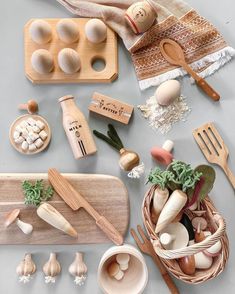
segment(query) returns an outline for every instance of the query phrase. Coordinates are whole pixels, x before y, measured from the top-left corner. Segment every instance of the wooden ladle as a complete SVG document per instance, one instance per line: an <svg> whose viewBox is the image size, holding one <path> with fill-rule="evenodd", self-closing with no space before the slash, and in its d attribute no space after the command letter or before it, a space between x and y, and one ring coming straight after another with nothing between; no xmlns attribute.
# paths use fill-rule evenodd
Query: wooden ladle
<svg viewBox="0 0 235 294"><path fill-rule="evenodd" d="M171 39L163 39L160 43L160 49L162 54L167 61L171 64L180 66L184 68L194 79L199 87L210 97L214 100L217 101L220 99L220 95L202 78L187 64L185 58L184 53L182 48L178 43Z"/></svg>

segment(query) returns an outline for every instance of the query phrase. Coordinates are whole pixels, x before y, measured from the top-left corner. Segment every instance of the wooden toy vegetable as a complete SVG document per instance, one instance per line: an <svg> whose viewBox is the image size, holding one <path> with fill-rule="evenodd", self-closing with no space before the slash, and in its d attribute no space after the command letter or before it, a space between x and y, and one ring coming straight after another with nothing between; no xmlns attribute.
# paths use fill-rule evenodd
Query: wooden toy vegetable
<svg viewBox="0 0 235 294"><path fill-rule="evenodd" d="M108 273L111 278L114 278L119 281L124 278L124 273L120 268L119 264L117 262L113 262L111 263L110 263L107 270L108 270Z"/></svg>
<svg viewBox="0 0 235 294"><path fill-rule="evenodd" d="M70 265L69 269L69 273L73 276L75 277L74 282L75 284L80 286L83 285L86 279L87 269L87 267L83 260L83 253L79 252L77 252L75 258L75 259L71 265Z"/></svg>
<svg viewBox="0 0 235 294"><path fill-rule="evenodd" d="M22 104L21 104L17 107L21 110L27 110L29 114L33 114L37 112L38 112L38 105L37 101L36 101L32 99L31 99L26 102L28 103Z"/></svg>
<svg viewBox="0 0 235 294"><path fill-rule="evenodd" d="M168 199L169 195L169 190L166 188L162 189L161 187L157 187L154 193L153 202L153 206L152 210L154 215L154 219L155 218L157 222L157 220L164 206Z"/></svg>
<svg viewBox="0 0 235 294"><path fill-rule="evenodd" d="M195 267L198 269L208 269L212 266L213 260L213 258L206 255L202 252L200 252L194 255L195 261Z"/></svg>
<svg viewBox="0 0 235 294"><path fill-rule="evenodd" d="M140 159L137 153L133 151L125 149L121 140L116 131L116 130L113 125L109 124L108 129L107 136L95 130L93 131L94 135L106 142L120 152L120 156L119 164L121 168L122 169L126 171L130 171L135 167L139 165Z"/></svg>
<svg viewBox="0 0 235 294"><path fill-rule="evenodd" d="M33 229L33 226L31 224L27 223L24 222L19 219L20 209L14 209L7 214L5 218L5 224L4 222L5 227L9 227L11 224L15 223L20 229L23 233L27 235L32 233Z"/></svg>
<svg viewBox="0 0 235 294"><path fill-rule="evenodd" d="M175 190L171 195L168 201L167 201L160 214L158 220L155 230L156 233L158 233L168 225L177 215L182 209L185 205L188 199L186 194L180 190Z"/></svg>
<svg viewBox="0 0 235 294"><path fill-rule="evenodd" d="M179 259L178 262L181 269L185 274L189 275L193 275L195 272L196 268L195 264L195 260L194 255L189 255L191 256L187 256Z"/></svg>
<svg viewBox="0 0 235 294"><path fill-rule="evenodd" d="M173 160L173 156L171 153L172 150L174 145L173 141L169 140L166 140L162 147L163 148L157 147L153 147L151 150L151 154L154 159L161 164L165 165L169 165L172 161Z"/></svg>
<svg viewBox="0 0 235 294"><path fill-rule="evenodd" d="M16 270L17 273L19 277L19 281L25 283L29 282L36 270L36 266L32 259L32 257L30 253L26 253L24 258L17 267Z"/></svg>
<svg viewBox="0 0 235 294"><path fill-rule="evenodd" d="M75 237L75 239L78 235L76 231L68 221L64 218L62 214L57 211L53 206L47 203L44 203L40 205L37 210L37 215L46 222L50 224L52 226L64 232L72 237Z"/></svg>
<svg viewBox="0 0 235 294"><path fill-rule="evenodd" d="M117 263L119 264L120 268L122 271L126 271L128 268L129 267L130 255L126 253L119 253L121 254L117 254L116 259Z"/></svg>
<svg viewBox="0 0 235 294"><path fill-rule="evenodd" d="M57 277L59 275L61 271L61 267L59 262L58 261L56 257L56 253L50 253L50 255L49 259L45 264L43 267L43 271L45 275L45 283L55 283L56 279L56 275Z"/></svg>

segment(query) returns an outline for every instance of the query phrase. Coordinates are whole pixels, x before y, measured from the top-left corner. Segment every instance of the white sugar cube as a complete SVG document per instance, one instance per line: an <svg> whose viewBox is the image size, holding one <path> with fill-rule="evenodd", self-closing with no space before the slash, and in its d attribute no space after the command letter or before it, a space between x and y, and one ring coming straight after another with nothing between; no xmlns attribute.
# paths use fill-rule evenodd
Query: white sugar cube
<svg viewBox="0 0 235 294"><path fill-rule="evenodd" d="M43 129L39 134L40 138L44 141L45 141L48 135L47 134Z"/></svg>
<svg viewBox="0 0 235 294"><path fill-rule="evenodd" d="M14 131L13 136L14 139L18 139L20 137L20 133L18 131Z"/></svg>
<svg viewBox="0 0 235 294"><path fill-rule="evenodd" d="M34 126L33 126L32 130L33 128L33 132L38 133L40 133L41 129L36 125Z"/></svg>
<svg viewBox="0 0 235 294"><path fill-rule="evenodd" d="M29 145L33 143L33 139L32 141L31 137L28 136L26 140Z"/></svg>
<svg viewBox="0 0 235 294"><path fill-rule="evenodd" d="M14 140L16 144L22 144L23 143L25 139L21 136L18 136L20 137Z"/></svg>
<svg viewBox="0 0 235 294"><path fill-rule="evenodd" d="M31 152L36 150L37 148L35 144L33 143L29 145L29 151L31 151Z"/></svg>
<svg viewBox="0 0 235 294"><path fill-rule="evenodd" d="M27 139L28 135L28 132L26 128L25 128L23 129L22 130L22 134L21 134L23 138Z"/></svg>
<svg viewBox="0 0 235 294"><path fill-rule="evenodd" d="M27 121L27 123L31 126L35 126L36 125L36 121L32 118L29 118Z"/></svg>
<svg viewBox="0 0 235 294"><path fill-rule="evenodd" d="M45 125L42 121L38 120L36 122L36 126L37 126L41 129L39 130L43 130L45 126Z"/></svg>
<svg viewBox="0 0 235 294"><path fill-rule="evenodd" d="M29 126L26 127L26 128L29 133L33 131L33 127L29 125Z"/></svg>
<svg viewBox="0 0 235 294"><path fill-rule="evenodd" d="M27 142L25 141L24 140L21 146L21 147L23 151L27 151L27 150L29 146Z"/></svg>
<svg viewBox="0 0 235 294"><path fill-rule="evenodd" d="M23 129L27 127L28 125L27 121L23 120L20 124L19 126Z"/></svg>
<svg viewBox="0 0 235 294"><path fill-rule="evenodd" d="M22 129L20 125L17 125L15 129L17 131L20 133L22 133Z"/></svg>
<svg viewBox="0 0 235 294"><path fill-rule="evenodd" d="M39 138L35 141L34 145L35 144L37 148L41 148L42 147L44 143L41 138Z"/></svg>

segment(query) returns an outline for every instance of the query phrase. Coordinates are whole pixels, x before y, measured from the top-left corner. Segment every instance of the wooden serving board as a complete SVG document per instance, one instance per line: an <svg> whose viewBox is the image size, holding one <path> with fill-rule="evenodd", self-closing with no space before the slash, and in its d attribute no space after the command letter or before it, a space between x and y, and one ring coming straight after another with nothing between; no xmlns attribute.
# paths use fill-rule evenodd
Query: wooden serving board
<svg viewBox="0 0 235 294"><path fill-rule="evenodd" d="M35 207L25 205L21 185L24 180L28 180L33 181L43 179L48 185L47 174L0 174L0 244L64 244L107 243L111 242L101 230L96 226L95 221L84 209L79 209L78 211L74 211L55 193L52 199L49 203L55 207L73 226L78 231L78 238L73 238L54 228L45 222L37 216ZM122 181L115 177L106 175L86 174L63 174L70 182L99 213L107 218L124 237L129 223L129 202L127 190ZM6 213L15 208L21 208L20 217L21 220L32 224L34 229L31 235L24 235L14 222L10 227L4 228L4 217Z"/></svg>
<svg viewBox="0 0 235 294"><path fill-rule="evenodd" d="M51 25L52 29L52 40L46 44L40 45L34 42L29 35L29 30L30 24L36 19L32 19L27 22L24 29L24 43L25 65L25 71L26 75L31 82L37 84L62 83L109 83L116 79L118 75L118 59L117 38L116 33L107 26L107 39L99 44L93 44L87 40L84 31L85 24L90 18L71 18L79 26L79 38L77 42L70 44L66 44L59 39L56 30L56 24L61 19L43 19ZM59 51L64 48L71 48L78 52L81 59L81 67L80 71L74 74L66 74L59 68L57 58ZM48 74L39 74L32 68L31 61L31 56L36 49L45 49L50 51L54 58L55 66L54 70ZM105 63L105 68L101 71L97 71L93 69L92 64L96 59L102 59Z"/></svg>

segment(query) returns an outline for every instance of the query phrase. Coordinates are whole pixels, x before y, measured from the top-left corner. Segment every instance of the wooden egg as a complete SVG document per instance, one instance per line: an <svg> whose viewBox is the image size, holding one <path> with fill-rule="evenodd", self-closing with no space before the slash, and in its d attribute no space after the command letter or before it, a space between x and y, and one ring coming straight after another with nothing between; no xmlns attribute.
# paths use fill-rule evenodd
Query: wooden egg
<svg viewBox="0 0 235 294"><path fill-rule="evenodd" d="M167 81L162 83L157 89L155 93L155 96L158 103L159 104L163 106L167 106L169 105L177 98L181 95L181 87L180 83L176 80L169 80Z"/></svg>
<svg viewBox="0 0 235 294"><path fill-rule="evenodd" d="M100 43L104 41L106 39L107 35L107 27L105 23L99 19L92 19L88 21L85 26L85 33L88 40L93 43Z"/></svg>
<svg viewBox="0 0 235 294"><path fill-rule="evenodd" d="M153 24L157 16L157 13L148 1L141 1L143 2L138 2L131 5L127 10L125 14L125 18L127 22L130 26L135 34L138 34L146 32Z"/></svg>
<svg viewBox="0 0 235 294"><path fill-rule="evenodd" d="M58 63L61 70L67 74L73 74L79 71L81 67L81 61L79 56L77 52L74 50L70 48L65 48L61 50L58 55Z"/></svg>
<svg viewBox="0 0 235 294"><path fill-rule="evenodd" d="M57 23L56 28L57 33L60 40L67 44L69 44L73 43L77 41L79 37L79 32L77 24L73 21L69 19L62 19Z"/></svg>
<svg viewBox="0 0 235 294"><path fill-rule="evenodd" d="M208 269L212 266L213 260L213 258L205 255L203 252L200 252L194 255L195 261L195 265L196 269Z"/></svg>
<svg viewBox="0 0 235 294"><path fill-rule="evenodd" d="M194 255L189 255L191 256L186 256L182 258L179 259L178 262L181 269L185 274L189 275L193 275L195 272L195 260Z"/></svg>
<svg viewBox="0 0 235 294"><path fill-rule="evenodd" d="M52 30L50 24L43 20L36 20L32 22L29 28L29 32L32 40L37 43L40 44L45 44L49 42L51 40L52 36Z"/></svg>
<svg viewBox="0 0 235 294"><path fill-rule="evenodd" d="M33 69L37 72L41 74L47 74L51 72L53 70L54 66L54 62L52 54L47 50L43 49L39 49L35 51L34 52L31 57L31 62Z"/></svg>

